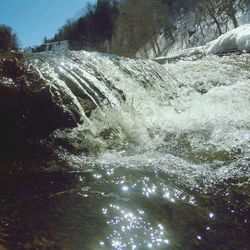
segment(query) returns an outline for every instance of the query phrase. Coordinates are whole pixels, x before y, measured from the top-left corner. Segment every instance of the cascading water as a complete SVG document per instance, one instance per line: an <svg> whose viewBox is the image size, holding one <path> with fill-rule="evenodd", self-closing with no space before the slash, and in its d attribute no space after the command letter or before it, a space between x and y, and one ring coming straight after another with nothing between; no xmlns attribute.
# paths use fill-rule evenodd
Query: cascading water
<svg viewBox="0 0 250 250"><path fill-rule="evenodd" d="M247 68L248 57L240 59L238 63L233 59L212 57L197 61L184 61L173 64L160 65L152 61L134 60L107 55L83 52L69 52L61 57L43 56L48 60L36 59L33 65L47 82L55 91L51 94L60 96L62 105L67 109L73 105L81 117L79 126L71 131L56 131L53 136L69 140L77 150L83 154L77 157L76 161L86 162L117 165L121 164L137 166L140 161L152 168L160 167L162 171L177 171L177 175L185 175L187 166L191 168L191 172L209 173L213 179L226 165L228 171L234 169L233 166L245 161L249 156L250 134L249 127L250 117L248 107L250 100L250 73ZM64 95L72 103L63 103ZM99 152L98 157L92 154ZM72 161L71 156L65 156Z"/></svg>
<svg viewBox="0 0 250 250"><path fill-rule="evenodd" d="M60 178L46 173L38 178L38 190L42 189L44 178L51 189L49 195L42 193L29 210L49 222L53 213L41 211L41 202L48 202L50 207L62 221L55 221L53 225L46 224L46 230L36 225L32 240L20 238L18 243L30 249L44 244L46 249L222 249L223 244L228 249L247 249L247 235L249 231L249 193L247 189L250 176L249 164L250 154L250 115L249 111L250 97L250 78L249 55L226 57L220 58L212 56L197 60L182 60L173 64L161 65L153 61L128 59L106 54L82 52L67 52L62 55L47 54L29 56L29 65L49 90L55 103L73 116L78 123L78 127L71 129L59 129L52 133L50 137L54 144L54 149L58 156L57 169L61 167L66 184L55 188L51 182L58 183ZM12 209L20 217L23 212L23 202ZM21 224L32 221L24 215ZM241 235L242 243L236 242L237 235ZM93 238L89 241L84 238L89 235ZM70 229L78 231L76 237ZM231 230L227 235L226 226ZM51 241L44 235L46 231ZM58 201L61 205L57 205L53 202ZM4 211L5 217L10 212ZM221 236L215 234L219 231Z"/></svg>

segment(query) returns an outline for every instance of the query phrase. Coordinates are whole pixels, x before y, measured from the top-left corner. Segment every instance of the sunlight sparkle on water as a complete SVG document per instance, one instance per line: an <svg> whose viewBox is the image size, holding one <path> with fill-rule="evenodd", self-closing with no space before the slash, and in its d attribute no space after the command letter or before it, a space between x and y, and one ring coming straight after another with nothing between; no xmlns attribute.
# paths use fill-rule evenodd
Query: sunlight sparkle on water
<svg viewBox="0 0 250 250"><path fill-rule="evenodd" d="M202 238L199 234L197 237L198 240L201 240Z"/></svg>
<svg viewBox="0 0 250 250"><path fill-rule="evenodd" d="M100 174L94 174L93 176L95 177L93 178L100 179L102 178L102 175Z"/></svg>
<svg viewBox="0 0 250 250"><path fill-rule="evenodd" d="M212 212L210 213L209 214L209 218L214 218L214 214Z"/></svg>
<svg viewBox="0 0 250 250"><path fill-rule="evenodd" d="M166 237L166 233L163 226L160 224L155 225L148 221L148 219L144 218L145 212L139 209L129 210L121 205L109 204L109 208L103 208L101 213L112 215L108 218L107 223L112 230L111 234L107 236L106 240L108 245L111 245L114 249L121 250L127 249L148 248L156 249L170 243Z"/></svg>
<svg viewBox="0 0 250 250"><path fill-rule="evenodd" d="M122 189L124 191L128 191L129 189L129 187L127 186L123 186Z"/></svg>

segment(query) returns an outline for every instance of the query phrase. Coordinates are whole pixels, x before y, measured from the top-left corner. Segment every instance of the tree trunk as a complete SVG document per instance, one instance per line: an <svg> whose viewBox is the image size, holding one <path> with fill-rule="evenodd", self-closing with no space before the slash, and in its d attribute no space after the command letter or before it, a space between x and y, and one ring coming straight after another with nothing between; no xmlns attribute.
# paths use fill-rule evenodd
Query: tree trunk
<svg viewBox="0 0 250 250"><path fill-rule="evenodd" d="M235 15L232 15L231 19L232 19L235 29L236 28L238 27L238 23L236 19Z"/></svg>
<svg viewBox="0 0 250 250"><path fill-rule="evenodd" d="M157 56L157 51L156 51L153 38L151 38L151 43L155 56Z"/></svg>
<svg viewBox="0 0 250 250"><path fill-rule="evenodd" d="M220 24L216 17L213 15L211 15L211 16L217 27L219 34L220 35L222 35L223 34L221 29Z"/></svg>
<svg viewBox="0 0 250 250"><path fill-rule="evenodd" d="M156 55L159 55L161 51L158 43L157 38L155 35L153 38L154 41L158 52L157 51L158 54Z"/></svg>
<svg viewBox="0 0 250 250"><path fill-rule="evenodd" d="M235 28L239 27L238 26L238 23L235 15L235 11L232 5L230 3L229 5L231 6L228 6L228 15L232 21Z"/></svg>

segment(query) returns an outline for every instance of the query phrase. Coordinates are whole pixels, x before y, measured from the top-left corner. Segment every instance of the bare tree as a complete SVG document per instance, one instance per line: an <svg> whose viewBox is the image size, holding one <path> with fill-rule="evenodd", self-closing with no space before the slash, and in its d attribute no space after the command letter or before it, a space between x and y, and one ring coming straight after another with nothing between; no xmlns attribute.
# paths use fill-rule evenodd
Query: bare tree
<svg viewBox="0 0 250 250"><path fill-rule="evenodd" d="M0 50L5 51L12 49L16 50L18 47L18 42L17 35L12 31L11 27L4 25L0 25Z"/></svg>
<svg viewBox="0 0 250 250"><path fill-rule="evenodd" d="M210 17L213 21L215 24L220 36L223 32L222 31L221 24L222 26L222 20L219 20L223 18L223 14L224 10L223 7L224 7L222 3L225 0L197 0L196 3L197 4L197 8L196 10L201 13L202 13L200 17L204 18Z"/></svg>
<svg viewBox="0 0 250 250"><path fill-rule="evenodd" d="M195 21L200 22L208 17L210 17L215 24L220 35L223 33L222 28L223 25L225 25L231 20L235 28L238 27L238 24L236 16L237 11L240 10L243 12L246 8L245 0L195 0L196 9L197 15L196 13L197 20Z"/></svg>
<svg viewBox="0 0 250 250"><path fill-rule="evenodd" d="M237 11L239 11L244 12L246 9L246 2L248 1L240 0L225 0L221 2L223 3L222 4L226 14L230 19L232 21L235 28L238 27L238 22L236 17Z"/></svg>

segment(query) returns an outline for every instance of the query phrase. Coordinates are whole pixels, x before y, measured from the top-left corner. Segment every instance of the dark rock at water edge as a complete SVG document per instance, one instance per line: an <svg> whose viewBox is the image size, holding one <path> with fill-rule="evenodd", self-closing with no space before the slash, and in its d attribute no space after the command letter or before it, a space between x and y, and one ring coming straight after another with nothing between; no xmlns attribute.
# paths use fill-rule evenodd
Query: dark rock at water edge
<svg viewBox="0 0 250 250"><path fill-rule="evenodd" d="M53 100L53 91L46 86L36 73L36 72L29 69L26 56L18 53L7 53L3 54L0 54L0 153L0 160L2 159L19 157L24 154L24 151L29 151L32 147L29 146L31 141L33 143L45 138L53 131L59 128L70 128L76 126L80 119L76 112L66 111L57 103Z"/></svg>

